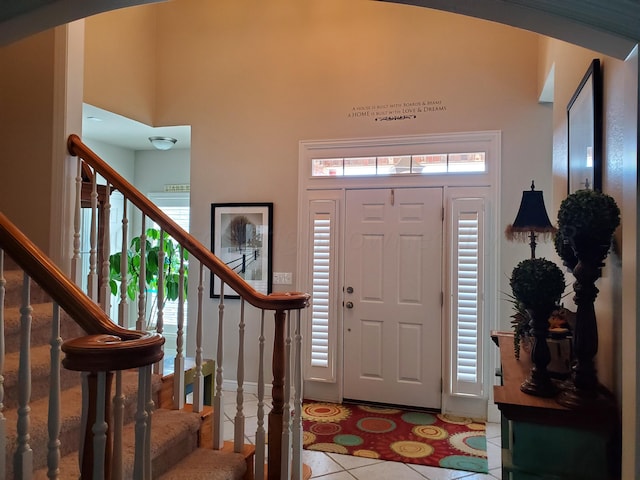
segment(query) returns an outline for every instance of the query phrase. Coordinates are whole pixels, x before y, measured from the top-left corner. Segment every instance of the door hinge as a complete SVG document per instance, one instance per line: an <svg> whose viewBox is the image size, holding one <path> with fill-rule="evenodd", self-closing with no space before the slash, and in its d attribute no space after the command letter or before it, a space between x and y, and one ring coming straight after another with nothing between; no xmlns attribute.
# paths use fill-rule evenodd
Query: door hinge
<svg viewBox="0 0 640 480"><path fill-rule="evenodd" d="M440 295L440 302L442 308L444 304L444 294L441 290Z"/></svg>
<svg viewBox="0 0 640 480"><path fill-rule="evenodd" d="M440 383L440 391L442 394L443 390L443 379L441 376Z"/></svg>
<svg viewBox="0 0 640 480"><path fill-rule="evenodd" d="M444 222L445 218L445 209L443 205L441 215L441 221Z"/></svg>

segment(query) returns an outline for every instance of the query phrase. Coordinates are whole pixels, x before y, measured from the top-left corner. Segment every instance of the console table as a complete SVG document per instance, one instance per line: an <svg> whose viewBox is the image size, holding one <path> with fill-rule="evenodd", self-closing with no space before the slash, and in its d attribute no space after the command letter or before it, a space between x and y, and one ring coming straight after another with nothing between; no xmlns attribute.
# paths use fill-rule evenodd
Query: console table
<svg viewBox="0 0 640 480"><path fill-rule="evenodd" d="M619 478L620 455L619 451L620 435L619 418L615 402L612 398L600 403L598 407L587 410L572 410L559 405L554 398L545 398L529 395L520 391L520 385L529 374L531 365L530 358L522 351L519 361L514 357L513 334L505 332L493 332L492 338L499 348L501 365L499 372L501 384L494 387L494 400L502 414L502 480L530 480L535 479L556 480L615 480Z"/></svg>

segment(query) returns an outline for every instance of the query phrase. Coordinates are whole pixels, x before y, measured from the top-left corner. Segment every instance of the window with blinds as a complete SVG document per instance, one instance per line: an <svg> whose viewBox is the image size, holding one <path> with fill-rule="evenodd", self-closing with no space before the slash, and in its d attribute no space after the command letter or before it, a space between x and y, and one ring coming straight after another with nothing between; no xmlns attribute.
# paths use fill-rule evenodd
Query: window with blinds
<svg viewBox="0 0 640 480"><path fill-rule="evenodd" d="M312 248L310 262L310 270L312 282L311 289L312 298L308 336L310 340L308 370L306 376L310 379L324 381L335 381L334 359L336 316L337 312L334 298L336 269L335 264L335 217L336 209L334 201L312 201L311 205L310 220Z"/></svg>
<svg viewBox="0 0 640 480"><path fill-rule="evenodd" d="M454 199L452 203L453 226L452 293L452 304L451 308L453 337L452 394L467 395L482 395L482 345L481 341L483 333L483 257L484 200L480 198Z"/></svg>
<svg viewBox="0 0 640 480"><path fill-rule="evenodd" d="M154 203L165 213L188 233L190 220L189 193L180 192L182 193L149 193L149 199ZM178 300L165 300L163 308L163 321L165 326L174 328L177 327L178 311ZM187 300L185 295L184 308L184 317L186 326L187 312ZM152 304L154 304L157 292L152 292ZM158 225L154 223L152 227L160 229ZM185 266L187 265L187 261L185 261ZM170 331L174 329L170 328Z"/></svg>

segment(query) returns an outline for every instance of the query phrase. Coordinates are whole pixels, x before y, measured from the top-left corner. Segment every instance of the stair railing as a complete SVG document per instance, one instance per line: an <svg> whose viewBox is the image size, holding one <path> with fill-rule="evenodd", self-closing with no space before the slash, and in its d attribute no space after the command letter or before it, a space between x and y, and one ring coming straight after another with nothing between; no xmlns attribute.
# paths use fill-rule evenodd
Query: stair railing
<svg viewBox="0 0 640 480"><path fill-rule="evenodd" d="M103 479L109 478L110 452L110 434L106 423L109 416L108 399L110 371L139 368L141 398L151 397L150 373L152 366L162 358L164 339L159 334L125 329L118 326L92 301L36 246L0 211L0 318L1 342L4 342L4 257L6 251L24 272L22 293L18 395L17 443L11 470L4 462L7 447L4 434L6 419L0 414L0 425L3 435L0 441L2 464L0 474L3 478L10 470L14 479L31 479L33 471L33 452L29 443L31 375L30 343L31 317L31 280L35 281L54 300L51 345L50 392L48 419L49 438L47 460L48 478L58 478L60 454L58 437L60 428L60 349L66 353L62 363L67 369L88 372L89 388L83 392L88 408L82 412L87 431L81 451L81 478ZM60 307L88 334L60 344ZM135 478L147 478L145 461L150 458L150 445L142 441L136 444L135 460L143 474ZM143 405L140 415L140 434L146 436L149 429L147 405ZM0 411L4 393L0 384ZM4 343L0 354L4 360Z"/></svg>
<svg viewBox="0 0 640 480"><path fill-rule="evenodd" d="M128 231L136 212L139 216L141 244L136 328L141 330L146 313L145 252L147 220L160 227L160 239L166 233L180 245L180 267L179 298L177 318L173 320L177 327L176 353L173 364L174 381L173 408L183 408L185 399L184 371L185 367L184 328L185 294L183 280L187 255L190 278L197 288L196 314L190 316L196 334L196 344L186 349L195 356L195 377L193 385L193 412L204 411L203 331L217 331L217 344L215 354L215 382L213 398L212 444L214 449L225 449L223 390L230 388L224 379L224 346L229 337L238 338L238 352L235 393L236 401L232 449L242 453L246 439L244 411L245 371L245 327L250 322L259 321L260 336L257 340L259 355L257 368L258 424L255 434L255 477L286 480L303 478L301 409L302 405L301 332L300 311L309 305L309 295L297 292L266 294L258 292L209 250L182 228L99 157L74 134L67 139L69 152L78 158L76 185L77 191L73 271L78 276L80 261L80 195L83 177L92 179L92 191L97 192L96 179L101 176L106 182L106 205L101 205L108 217L110 209L109 192L118 191L123 195L125 204L123 211L121 251L123 279L119 288L118 324L127 327L127 285L124 261L128 248ZM274 311L273 336L271 406L266 427L264 423L265 403L265 340L270 324L264 319L267 311ZM210 273L221 281L217 318L204 318L203 299L205 273ZM109 247L101 249L105 256L100 260L94 253L101 242L92 235L89 274L95 279L101 266L103 283L109 280ZM227 327L225 289L230 289L240 297L240 314L237 336ZM160 333L168 320L159 301L157 328ZM96 225L97 195L92 194L92 233ZM98 293L96 300L108 311L110 299ZM164 299L163 282L159 280L157 296ZM266 435L268 435L268 471L265 472ZM254 315L245 312L247 305L256 308ZM160 361L154 371L162 372L163 365ZM107 292L107 288L94 288L93 292ZM114 416L121 407L114 403ZM134 212L129 214L127 206L131 206ZM101 241L108 245L108 236ZM118 447L114 441L114 456Z"/></svg>

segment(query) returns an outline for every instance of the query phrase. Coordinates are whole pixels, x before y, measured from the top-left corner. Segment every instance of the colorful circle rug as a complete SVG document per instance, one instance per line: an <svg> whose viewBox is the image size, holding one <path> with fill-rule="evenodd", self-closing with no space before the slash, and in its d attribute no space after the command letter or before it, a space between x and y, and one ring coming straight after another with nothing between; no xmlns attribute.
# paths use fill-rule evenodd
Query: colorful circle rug
<svg viewBox="0 0 640 480"><path fill-rule="evenodd" d="M485 422L473 419L426 412L404 410L396 408L349 404L339 404L304 401L302 414L304 435L303 448L313 450L415 464L426 465L475 472L488 473L485 427Z"/></svg>

